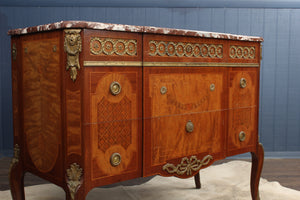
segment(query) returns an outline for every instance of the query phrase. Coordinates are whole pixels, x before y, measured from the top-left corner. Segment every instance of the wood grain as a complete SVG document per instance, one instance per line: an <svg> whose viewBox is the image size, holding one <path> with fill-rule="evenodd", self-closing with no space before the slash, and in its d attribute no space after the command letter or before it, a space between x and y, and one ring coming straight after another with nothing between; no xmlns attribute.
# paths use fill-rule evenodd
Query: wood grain
<svg viewBox="0 0 300 200"><path fill-rule="evenodd" d="M88 128L91 140L89 144L91 148L90 161L92 180L96 180L105 177L110 177L122 174L131 173L136 174L136 178L140 175L141 165L141 157L142 153L140 148L141 136L142 117L141 100L142 96L140 92L141 84L141 75L142 69L137 67L91 67L86 69L87 85L86 112L85 127ZM119 153L121 156L121 163L117 166L111 166L110 159L113 153ZM110 89L110 84L117 81L121 87L121 92L116 95L111 94Z"/></svg>
<svg viewBox="0 0 300 200"><path fill-rule="evenodd" d="M251 71L245 69L237 68L229 73L229 99L228 122L228 156L236 153L235 150L244 151L248 151L249 147L254 147L257 142L257 134L258 136L257 128L258 104L257 100L258 96L258 74L256 68ZM239 133L243 130L246 134L245 141L239 141ZM240 83L241 78L246 78L247 84L245 88L241 88Z"/></svg>
<svg viewBox="0 0 300 200"><path fill-rule="evenodd" d="M124 33L110 31L88 30L84 30L85 39L83 45L84 52L86 60L91 61L112 61L110 60L117 61L142 61L142 34L136 33L128 33L124 32ZM116 42L122 40L129 45L127 48L123 45L119 46L120 43ZM122 50L126 49L133 54L129 55L127 53L121 54ZM93 38L97 38L102 39L101 44L98 42L93 42ZM90 50L95 50L102 53L95 54ZM136 47L132 46L132 41L136 41ZM104 49L105 52L109 52L106 54L102 52L104 47L108 49ZM117 52L121 55L119 55L113 52ZM115 43L115 45L112 44ZM137 53L132 53L135 52Z"/></svg>
<svg viewBox="0 0 300 200"><path fill-rule="evenodd" d="M212 39L197 37L175 36L170 35L148 34L144 34L143 41L143 45L144 49L143 54L143 61L146 62L212 62L216 63L220 62L227 63L258 63L260 60L260 47L259 42L233 41L226 40ZM253 47L255 50L253 57L248 56L250 51L242 51L242 55L238 55L238 58L230 58L230 46L232 45L236 46L237 51L239 47Z"/></svg>
<svg viewBox="0 0 300 200"><path fill-rule="evenodd" d="M75 199L83 199L92 188L143 176L160 175L187 178L195 175L196 187L199 187L199 168L183 174L175 174L163 169L166 164L177 166L185 159L195 158L200 161L208 155L214 158L200 168L202 169L227 156L248 152L253 152L252 189L253 200L257 197L257 188L262 164L263 152L258 142L259 58L259 42L225 40L186 36L165 35L144 33L126 33L122 32L89 30L81 30L82 51L79 55L79 68L76 81L70 80L70 73L65 68L68 57L63 50L64 38L65 34L63 30L19 36L13 40L22 51L16 61L12 61L13 98L15 131L15 142L20 143L22 159L16 167L19 171L12 176L12 189L16 194L15 199L24 199L23 186L23 175L25 171L31 172L64 188L66 192L66 199L71 199L66 171L74 163L78 164L83 173L77 179L81 185L75 195ZM112 82L118 82L121 86L121 92L115 95L111 93L110 88ZM121 163L115 166L111 165L111 156L116 153L121 156ZM240 141L238 135L243 130L246 134L246 141ZM241 78L246 79L248 85L244 88L240 87ZM138 62L142 64L147 61L146 66L130 66ZM249 50L255 47L255 55L249 56ZM193 124L193 130L188 131L185 126ZM87 66L83 65L84 61L93 61ZM161 62L170 62L169 65L160 66ZM172 62L184 65L172 66ZM115 62L121 62L114 67ZM105 62L107 66L100 64Z"/></svg>
<svg viewBox="0 0 300 200"><path fill-rule="evenodd" d="M53 51L53 46L59 46L59 40L57 37L52 39L44 39L42 43L40 40L28 40L23 42L23 47L22 51L23 57L23 81L22 86L23 86L24 126L24 131L26 138L27 148L31 159L37 169L42 172L48 172L53 169L58 157L61 131L61 103L60 94L61 96L59 61L59 53Z"/></svg>
<svg viewBox="0 0 300 200"><path fill-rule="evenodd" d="M206 153L211 155L222 154L224 147L225 133L224 135L225 128L224 119L226 115L224 108L226 101L225 101L226 77L225 68L199 68L195 67L189 68L176 68L144 67L144 119L144 143L145 147L144 156L145 167L144 175L148 175L153 173L153 169L163 165L170 160L181 158L190 155L196 155L200 153ZM192 133L186 132L186 122L191 121L194 125L194 129ZM164 95L161 92L161 87L166 87L167 91ZM214 90L211 90L211 84L214 84ZM162 173L161 169L155 173Z"/></svg>

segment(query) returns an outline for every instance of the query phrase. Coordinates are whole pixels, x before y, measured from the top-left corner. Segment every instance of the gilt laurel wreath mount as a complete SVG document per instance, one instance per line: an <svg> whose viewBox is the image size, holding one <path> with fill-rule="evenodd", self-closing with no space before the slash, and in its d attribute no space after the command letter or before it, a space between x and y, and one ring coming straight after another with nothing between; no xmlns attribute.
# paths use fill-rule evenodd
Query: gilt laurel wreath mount
<svg viewBox="0 0 300 200"><path fill-rule="evenodd" d="M211 160L213 160L213 157L210 155L206 155L202 160L198 160L196 156L191 156L190 158L186 157L182 158L181 163L176 166L173 164L168 163L163 166L163 170L166 171L171 174L175 173L178 175L182 175L186 174L188 176L192 175L193 170L195 172L201 169L202 166L208 165Z"/></svg>

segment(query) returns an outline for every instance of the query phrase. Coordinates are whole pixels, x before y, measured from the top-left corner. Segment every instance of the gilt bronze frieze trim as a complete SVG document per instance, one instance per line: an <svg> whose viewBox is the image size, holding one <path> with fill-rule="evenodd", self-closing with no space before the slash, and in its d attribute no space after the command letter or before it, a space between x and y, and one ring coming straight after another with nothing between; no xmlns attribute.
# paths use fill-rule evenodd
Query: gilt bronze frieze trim
<svg viewBox="0 0 300 200"><path fill-rule="evenodd" d="M192 172L195 172L201 169L202 166L208 165L208 163L214 158L210 155L206 155L202 160L198 160L196 156L191 156L190 158L186 157L182 158L181 163L176 166L173 164L168 163L163 166L163 170L168 172L168 173L172 174L176 173L178 175L183 175L185 174L189 176L192 175Z"/></svg>
<svg viewBox="0 0 300 200"><path fill-rule="evenodd" d="M143 62L139 61L84 61L84 65L85 67L100 66L142 66L143 64Z"/></svg>
<svg viewBox="0 0 300 200"><path fill-rule="evenodd" d="M67 169L67 183L70 193L71 199L74 200L75 198L76 193L80 187L82 183L81 182L81 178L83 173L83 169L81 168L80 167L77 163L72 163L74 164L71 164L69 169Z"/></svg>
<svg viewBox="0 0 300 200"><path fill-rule="evenodd" d="M82 50L82 40L80 35L81 29L67 29L66 31L65 29L65 34L64 49L67 54L67 61L66 70L69 71L70 71L70 76L72 81L75 82L77 78L77 70L80 70L79 55Z"/></svg>
<svg viewBox="0 0 300 200"><path fill-rule="evenodd" d="M255 51L256 51L255 47L251 46L253 47L237 46L234 45L230 46L229 54L230 58L235 59L255 59Z"/></svg>
<svg viewBox="0 0 300 200"><path fill-rule="evenodd" d="M172 67L189 67L187 66L194 67L259 67L259 63L223 63L193 62L151 62L131 61L84 61L84 66L86 67L109 66L147 66L152 67L150 66L159 67L165 67L163 66Z"/></svg>
<svg viewBox="0 0 300 200"><path fill-rule="evenodd" d="M97 37L93 37L90 41L90 51L92 55L105 55L109 56L113 55L124 56L136 56L137 54L137 41L132 39L127 40L125 39L102 38Z"/></svg>
<svg viewBox="0 0 300 200"><path fill-rule="evenodd" d="M156 56L181 57L199 57L206 58L204 57L215 58L223 58L223 45L219 44L209 44L191 43L175 42L161 41L157 41L151 40L149 43L149 55L152 56Z"/></svg>
<svg viewBox="0 0 300 200"><path fill-rule="evenodd" d="M157 67L162 66L175 67L189 67L187 66L194 67L259 67L259 64L257 63L222 63L204 62L143 62L143 66L152 66Z"/></svg>

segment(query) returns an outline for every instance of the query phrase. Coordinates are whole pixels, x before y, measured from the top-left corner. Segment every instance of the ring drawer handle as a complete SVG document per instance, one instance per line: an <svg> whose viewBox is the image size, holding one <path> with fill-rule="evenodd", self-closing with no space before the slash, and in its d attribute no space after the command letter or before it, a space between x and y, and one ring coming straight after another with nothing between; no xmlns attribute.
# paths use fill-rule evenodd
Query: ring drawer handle
<svg viewBox="0 0 300 200"><path fill-rule="evenodd" d="M194 129L194 125L191 121L190 119L186 124L186 130L188 133L192 133Z"/></svg>
<svg viewBox="0 0 300 200"><path fill-rule="evenodd" d="M242 130L239 134L239 139L241 142L245 141L246 137L246 133L243 131Z"/></svg>
<svg viewBox="0 0 300 200"><path fill-rule="evenodd" d="M213 91L215 90L215 84L211 84L210 86L210 90Z"/></svg>
<svg viewBox="0 0 300 200"><path fill-rule="evenodd" d="M121 162L121 155L118 153L113 153L111 156L110 161L111 165L115 167L119 165Z"/></svg>
<svg viewBox="0 0 300 200"><path fill-rule="evenodd" d="M117 81L116 83L115 81L111 83L110 88L111 94L116 95L118 95L121 91L121 86Z"/></svg>
<svg viewBox="0 0 300 200"><path fill-rule="evenodd" d="M167 89L166 86L162 86L160 90L161 94L163 95L167 93Z"/></svg>
<svg viewBox="0 0 300 200"><path fill-rule="evenodd" d="M245 88L247 86L247 82L245 78L241 78L240 82L240 86L241 88Z"/></svg>

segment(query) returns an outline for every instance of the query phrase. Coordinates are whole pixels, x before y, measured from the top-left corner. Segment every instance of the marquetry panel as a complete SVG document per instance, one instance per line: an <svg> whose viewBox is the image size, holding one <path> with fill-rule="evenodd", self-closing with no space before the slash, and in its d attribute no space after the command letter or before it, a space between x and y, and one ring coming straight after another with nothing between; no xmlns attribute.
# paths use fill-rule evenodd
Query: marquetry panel
<svg viewBox="0 0 300 200"><path fill-rule="evenodd" d="M151 98L151 117L155 117L193 113L204 112L212 110L220 110L222 105L222 98L224 75L222 71L212 73L212 70L205 68L167 68L164 70L154 67L149 70L152 71L146 78L149 83L147 90L149 90L149 98Z"/></svg>
<svg viewBox="0 0 300 200"><path fill-rule="evenodd" d="M188 67L182 68L167 67L163 68L157 67L146 67L144 70L144 102L144 109L145 165L145 174L152 174L156 170L162 170L162 166L171 160L180 159L189 155L196 155L200 152L207 153L220 156L224 150L224 145L222 142L225 138L224 132L225 128L224 120L226 113L222 108L225 106L224 95L226 84L226 68L200 68L195 67L189 68ZM193 123L193 131L187 130L187 125Z"/></svg>
<svg viewBox="0 0 300 200"><path fill-rule="evenodd" d="M23 58L22 62L23 70L23 98L24 114L23 118L24 122L24 131L28 152L33 163L38 170L42 172L48 172L52 170L58 158L61 132L61 92L60 77L59 55L59 41L58 37L53 39L45 39L41 42L40 40L28 40L23 42L23 47L22 52ZM56 46L56 51L52 50Z"/></svg>
<svg viewBox="0 0 300 200"><path fill-rule="evenodd" d="M253 146L257 139L257 130L258 102L258 74L256 70L248 71L237 70L229 73L229 96L228 131L228 148L229 154L234 154L234 150L240 150L248 148ZM241 80L247 81L241 83Z"/></svg>
<svg viewBox="0 0 300 200"><path fill-rule="evenodd" d="M207 112L199 114L194 114L154 118L145 121L147 123L151 123L151 130L146 130L146 134L151 134L151 163L147 163L147 165L153 166L165 164L169 160L184 157L188 155L194 155L200 152L208 152L214 154L220 153L223 149L222 139L223 129L222 119L223 115L222 110L217 112ZM190 120L194 125L194 129L191 133L186 131L186 125Z"/></svg>
<svg viewBox="0 0 300 200"><path fill-rule="evenodd" d="M229 155L235 154L235 150L243 151L248 150L247 148L253 147L255 144L258 132L257 131L257 109L255 108L243 108L239 109L229 110L228 121L228 151ZM246 134L244 136L240 135L242 134ZM240 133L243 132L245 133Z"/></svg>
<svg viewBox="0 0 300 200"><path fill-rule="evenodd" d="M14 129L13 127L15 143L17 143L22 144L19 140L21 135L20 134L21 132L20 127L20 103L21 99L20 92L20 84L19 86L20 76L19 78L20 71L18 68L20 60L21 59L16 59L21 56L16 54L18 54L18 49L20 52L20 48L19 41L16 39L12 38L11 44L12 54L12 91L13 111L13 119Z"/></svg>
<svg viewBox="0 0 300 200"><path fill-rule="evenodd" d="M135 173L140 170L140 158L142 152L139 150L141 139L141 93L138 92L141 85L139 81L141 77L141 68L136 68L96 67L86 68L88 80L88 90L87 97L88 115L85 124L90 130L91 155L92 179L96 180L104 177L118 175L124 173ZM116 153L121 156L121 161L119 165L115 166L111 164L111 156ZM110 88L113 82L118 82L122 90L117 94L113 94Z"/></svg>
<svg viewBox="0 0 300 200"><path fill-rule="evenodd" d="M69 81L66 85L67 85L66 92L65 90L66 100L66 121L67 129L66 127L67 135L67 155L69 156L73 154L80 156L82 155L82 146L81 125L81 94L80 90L76 84L74 89L74 83ZM79 79L76 80L79 82Z"/></svg>
<svg viewBox="0 0 300 200"><path fill-rule="evenodd" d="M234 109L239 108L252 107L257 105L257 99L258 91L257 93L258 85L258 75L257 71L260 69L252 69L252 71L247 71L243 70L240 68L236 68L235 70L229 73L229 108ZM244 86L242 85L240 84L244 84Z"/></svg>
<svg viewBox="0 0 300 200"><path fill-rule="evenodd" d="M126 150L131 143L132 137L131 132L132 134L132 124L131 120L132 114L131 112L132 102L126 95L120 102L115 103L111 102L104 98L99 101L97 105L97 122L101 123L97 123L98 141L98 149L102 150L105 153L108 148L113 145L120 145Z"/></svg>

